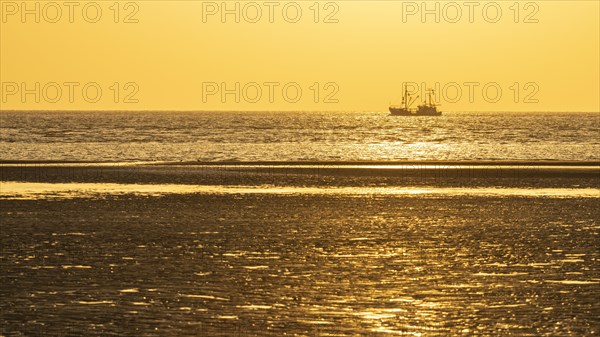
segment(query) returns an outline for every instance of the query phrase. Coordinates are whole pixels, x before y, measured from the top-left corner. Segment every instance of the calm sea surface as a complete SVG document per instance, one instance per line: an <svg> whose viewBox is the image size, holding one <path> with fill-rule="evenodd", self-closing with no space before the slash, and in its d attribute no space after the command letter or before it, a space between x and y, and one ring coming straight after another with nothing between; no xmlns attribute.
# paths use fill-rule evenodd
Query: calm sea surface
<svg viewBox="0 0 600 337"><path fill-rule="evenodd" d="M229 160L386 160L401 159L458 160L535 159L565 160L600 160L600 114L594 113L452 113L439 117L393 117L383 112L344 112L332 113L310 112L97 112L2 112L0 119L0 160L81 160L104 161L153 160L201 160L206 161Z"/></svg>

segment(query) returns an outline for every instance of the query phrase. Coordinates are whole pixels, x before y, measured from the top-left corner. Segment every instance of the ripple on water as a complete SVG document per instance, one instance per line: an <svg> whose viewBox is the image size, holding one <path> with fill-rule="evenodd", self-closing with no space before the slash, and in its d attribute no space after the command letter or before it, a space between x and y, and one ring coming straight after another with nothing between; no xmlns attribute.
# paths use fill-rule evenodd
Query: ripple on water
<svg viewBox="0 0 600 337"><path fill-rule="evenodd" d="M76 304L87 305L107 305L114 306L116 305L114 301L106 300L102 300L98 301L78 301L72 302Z"/></svg>
<svg viewBox="0 0 600 337"><path fill-rule="evenodd" d="M598 281L594 281L576 280L546 280L543 282L552 283L562 284L569 285L593 285L600 284L600 282Z"/></svg>
<svg viewBox="0 0 600 337"><path fill-rule="evenodd" d="M212 300L219 301L229 301L229 299L221 297L213 296L213 295L193 294L179 294L180 297L191 298L195 298Z"/></svg>

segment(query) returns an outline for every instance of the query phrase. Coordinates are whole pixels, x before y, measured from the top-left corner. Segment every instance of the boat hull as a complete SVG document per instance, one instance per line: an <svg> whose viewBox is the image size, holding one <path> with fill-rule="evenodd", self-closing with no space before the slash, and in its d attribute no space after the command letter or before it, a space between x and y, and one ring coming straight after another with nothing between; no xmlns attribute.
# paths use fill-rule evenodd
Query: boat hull
<svg viewBox="0 0 600 337"><path fill-rule="evenodd" d="M391 107L389 109L391 115L396 116L439 116L443 115L441 111L420 111L412 112L409 110L403 108L399 108Z"/></svg>
<svg viewBox="0 0 600 337"><path fill-rule="evenodd" d="M398 108L390 107L389 110L391 114L391 115L398 116L408 116L415 115L412 113L408 110L402 108Z"/></svg>

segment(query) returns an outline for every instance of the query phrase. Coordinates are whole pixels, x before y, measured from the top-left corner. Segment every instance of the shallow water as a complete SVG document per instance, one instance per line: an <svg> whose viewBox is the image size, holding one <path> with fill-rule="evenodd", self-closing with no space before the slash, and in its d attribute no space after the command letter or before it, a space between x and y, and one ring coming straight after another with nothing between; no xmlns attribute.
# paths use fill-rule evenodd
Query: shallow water
<svg viewBox="0 0 600 337"><path fill-rule="evenodd" d="M74 198L100 198L106 196L129 194L145 196L158 196L172 194L232 194L236 195L259 194L290 195L329 195L352 196L421 195L437 195L454 197L463 196L500 196L504 197L529 196L564 198L600 198L600 189L594 188L532 188L498 187L491 188L479 187L370 187L310 187L288 186L268 186L195 185L159 184L126 184L104 183L44 183L22 182L0 182L0 199L20 199L24 200Z"/></svg>
<svg viewBox="0 0 600 337"><path fill-rule="evenodd" d="M598 243L600 227L597 198L576 198L416 195L173 194L160 196L136 196L129 194L84 198L45 200L3 200L1 244L0 332L6 336L29 335L226 336L289 336L394 335L435 336L451 335L590 336L598 333L600 278Z"/></svg>

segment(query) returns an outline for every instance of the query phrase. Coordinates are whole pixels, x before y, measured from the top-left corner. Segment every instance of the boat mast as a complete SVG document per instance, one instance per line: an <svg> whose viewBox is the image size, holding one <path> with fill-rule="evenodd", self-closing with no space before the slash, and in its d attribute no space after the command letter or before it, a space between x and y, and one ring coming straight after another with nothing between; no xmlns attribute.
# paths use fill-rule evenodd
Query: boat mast
<svg viewBox="0 0 600 337"><path fill-rule="evenodd" d="M408 107L407 92L406 84L404 84L404 85L403 101L402 102L404 106L404 110L405 108L407 111Z"/></svg>
<svg viewBox="0 0 600 337"><path fill-rule="evenodd" d="M434 95L434 89L428 89L428 102L429 100L428 104L429 106L433 106L432 101L432 95Z"/></svg>

